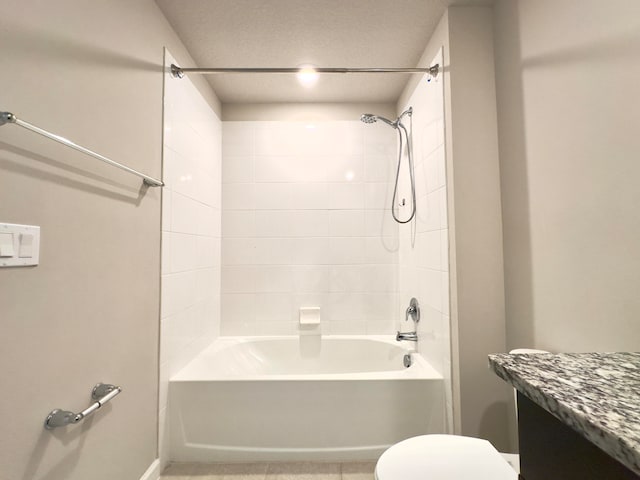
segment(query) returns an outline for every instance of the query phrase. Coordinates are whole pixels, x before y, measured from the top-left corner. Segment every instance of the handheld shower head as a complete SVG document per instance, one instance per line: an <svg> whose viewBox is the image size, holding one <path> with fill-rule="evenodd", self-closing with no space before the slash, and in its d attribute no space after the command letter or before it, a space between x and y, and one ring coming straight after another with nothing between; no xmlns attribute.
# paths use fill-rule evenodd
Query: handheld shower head
<svg viewBox="0 0 640 480"><path fill-rule="evenodd" d="M369 124L377 122L377 116L373 114L367 113L361 115L360 120L364 123Z"/></svg>
<svg viewBox="0 0 640 480"><path fill-rule="evenodd" d="M361 115L360 120L366 124L372 124L381 121L395 129L398 133L399 144L398 151L398 159L394 189L391 205L391 212L394 219L397 223L405 224L411 221L415 217L416 211L416 194L412 147L411 128L411 123L408 130L402 122L404 116L412 117L413 110L411 106L408 109L401 113L399 117L392 121L386 118L369 113L365 113ZM411 214L407 220L400 220L396 214L396 200L398 192L399 177L400 173L403 154L403 143L406 142L407 159L408 165L411 188L412 206ZM406 204L403 199L402 205Z"/></svg>
<svg viewBox="0 0 640 480"><path fill-rule="evenodd" d="M368 113L366 113L361 115L360 120L365 123L368 124L376 123L379 120L395 128L397 128L397 123L389 120L384 117Z"/></svg>

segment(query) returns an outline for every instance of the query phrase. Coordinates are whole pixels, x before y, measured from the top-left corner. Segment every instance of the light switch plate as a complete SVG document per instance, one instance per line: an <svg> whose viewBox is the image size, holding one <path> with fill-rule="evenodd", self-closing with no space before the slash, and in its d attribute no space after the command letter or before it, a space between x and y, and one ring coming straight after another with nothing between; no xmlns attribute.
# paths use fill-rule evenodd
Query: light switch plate
<svg viewBox="0 0 640 480"><path fill-rule="evenodd" d="M3 242L11 240L13 243L12 247L3 246L3 252L8 256L0 256L0 267L16 267L33 266L39 264L40 226L0 223L0 233Z"/></svg>

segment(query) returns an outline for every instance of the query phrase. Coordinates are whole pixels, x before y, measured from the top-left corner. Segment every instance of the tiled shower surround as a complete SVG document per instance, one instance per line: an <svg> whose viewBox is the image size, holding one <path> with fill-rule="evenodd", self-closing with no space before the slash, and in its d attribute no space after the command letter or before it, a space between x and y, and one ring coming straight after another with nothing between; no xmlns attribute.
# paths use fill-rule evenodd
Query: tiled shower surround
<svg viewBox="0 0 640 480"><path fill-rule="evenodd" d="M441 373L445 380L445 401L448 429L452 432L452 397L451 374L449 265L447 200L443 85L441 76L428 82L425 78L421 80L411 96L405 108L413 106L413 131L417 210L415 222L399 226L400 247L399 252L398 286L400 303L397 318L403 318L405 309L411 297L415 297L420 301L421 319L417 329L420 341L417 348L435 369ZM410 197L408 181L401 183L399 198ZM441 52L430 64L443 64ZM402 323L402 329L413 328L413 322Z"/></svg>
<svg viewBox="0 0 640 480"><path fill-rule="evenodd" d="M396 146L395 132L385 124L366 125L355 119L351 121L298 122L294 121L251 121L223 122L222 310L221 333L225 335L265 335L298 334L298 308L316 306L321 307L321 328L323 334L390 334L396 329L398 244L398 229L388 210L392 194Z"/></svg>
<svg viewBox="0 0 640 480"><path fill-rule="evenodd" d="M421 352L449 382L450 372L447 202L444 139L443 84L437 80L428 83L425 79L418 84L406 107L412 106L417 208L416 220L401 226L393 221L390 210L397 160L397 131L380 122L367 125L357 120L310 122L286 121L249 121L223 122L222 307L221 330L222 335L273 335L298 333L299 307L320 306L322 334L392 334L399 328L409 330L413 326L402 321L410 297L417 296L422 308L422 321L419 326ZM398 209L399 218L406 219L409 213L411 200L405 156L397 200L407 205Z"/></svg>
<svg viewBox="0 0 640 480"><path fill-rule="evenodd" d="M449 332L448 243L442 83L421 81L406 104L413 107L413 128L417 207L416 221L401 226L394 221L390 212L397 162L397 131L382 122L367 125L359 121L220 121L190 83L169 83L166 88L164 178L167 184L163 197L163 275L160 402L160 449L163 466L168 457L165 426L167 379L219 335L296 335L301 332L298 319L300 307L321 307L321 334L395 334L396 329L409 330L414 325L404 322L404 311L411 297L418 297L422 311L418 348L445 379L447 431L451 431L451 388ZM404 219L409 212L411 197L404 169L396 201L405 204L397 213Z"/></svg>
<svg viewBox="0 0 640 480"><path fill-rule="evenodd" d="M220 184L221 122L192 84L186 81L179 85L169 81L165 93L164 180L166 184L163 193L162 319L161 370L165 362L171 375L175 373L219 335L220 299L221 188Z"/></svg>
<svg viewBox="0 0 640 480"><path fill-rule="evenodd" d="M162 467L168 459L168 430L167 426L168 380L218 336L220 321L221 172L221 121L188 78L177 81L166 72L164 99L164 119L163 178L166 185L163 189L162 204L162 280L159 401L159 450ZM167 56L168 64L174 60Z"/></svg>

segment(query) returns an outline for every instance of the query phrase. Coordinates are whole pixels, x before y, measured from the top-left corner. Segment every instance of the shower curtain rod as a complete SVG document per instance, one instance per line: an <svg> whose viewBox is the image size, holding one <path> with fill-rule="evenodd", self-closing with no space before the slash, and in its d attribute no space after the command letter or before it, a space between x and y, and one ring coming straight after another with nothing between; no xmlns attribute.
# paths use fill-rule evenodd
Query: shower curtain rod
<svg viewBox="0 0 640 480"><path fill-rule="evenodd" d="M260 73L267 74L276 73L283 74L311 72L318 73L349 74L347 73L426 73L435 78L439 72L439 64L424 68L329 68L325 67L265 68L182 68L172 63L171 68L171 75L176 78L183 78L186 73L217 74L240 73Z"/></svg>

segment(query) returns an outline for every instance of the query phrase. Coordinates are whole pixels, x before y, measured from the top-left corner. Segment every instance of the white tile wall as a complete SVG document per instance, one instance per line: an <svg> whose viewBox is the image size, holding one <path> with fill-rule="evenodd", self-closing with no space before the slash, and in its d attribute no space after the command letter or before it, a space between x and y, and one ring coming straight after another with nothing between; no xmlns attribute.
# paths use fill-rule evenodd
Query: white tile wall
<svg viewBox="0 0 640 480"><path fill-rule="evenodd" d="M162 264L160 382L159 408L160 419L159 451L162 464L168 462L168 436L166 420L168 379L219 335L220 326L221 256L221 191L222 125L220 120L201 96L188 78L177 80L165 75L163 173L164 182L162 206ZM240 218L235 220L236 229L246 229ZM229 281L230 288L237 288L237 282ZM167 64L174 60L167 56Z"/></svg>
<svg viewBox="0 0 640 480"><path fill-rule="evenodd" d="M418 349L445 378L445 403L447 410L447 418L451 418L451 370L450 353L448 227L446 207L447 196L446 181L444 114L444 97L442 76L428 82L424 79L417 86L405 108L413 105L413 134L416 181L417 213L415 222L400 226L399 239L399 315L403 315L411 297L416 297L420 303L422 316L418 329L419 340ZM402 182L398 197L410 198L409 182ZM432 62L443 65L441 52ZM410 322L403 325L403 329L409 329L414 325Z"/></svg>
<svg viewBox="0 0 640 480"><path fill-rule="evenodd" d="M390 219L389 209L395 171L396 133L385 125L365 125L354 118L354 121L294 122L223 122L222 309L221 332L226 335L244 334L261 335L298 333L298 309L302 306L320 306L324 334L394 333L397 298L398 228Z"/></svg>

